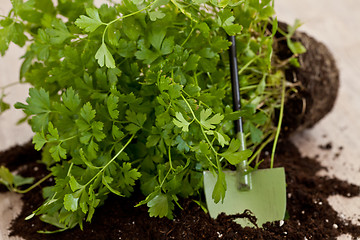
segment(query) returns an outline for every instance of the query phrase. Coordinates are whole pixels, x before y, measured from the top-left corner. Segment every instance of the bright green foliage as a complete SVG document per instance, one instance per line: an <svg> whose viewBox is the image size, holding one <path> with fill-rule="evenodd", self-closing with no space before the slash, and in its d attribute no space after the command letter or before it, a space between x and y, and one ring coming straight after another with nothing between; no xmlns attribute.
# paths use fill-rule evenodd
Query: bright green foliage
<svg viewBox="0 0 360 240"><path fill-rule="evenodd" d="M3 56L11 41L22 47L29 40L21 71L21 78L33 85L25 104L17 102L16 107L24 110L35 133L33 140L36 150L43 150L43 160L55 179L55 185L44 188L45 202L30 217L40 215L42 220L58 227L62 230L78 225L82 227L83 220L91 221L96 208L104 203L110 193L129 198L138 184L145 197L140 203L148 205L150 216L172 218L174 209L179 197L199 199L202 191L202 170L209 170L217 174L218 179L213 192L214 201L220 202L226 194L226 183L223 170L248 158L264 139L273 133L272 119L280 100L280 81L271 65L273 36L268 30L273 10L270 0L219 1L205 0L140 0L112 1L96 9L91 0L73 1L59 1L55 7L50 0L38 0L26 1L13 1L14 10L0 21L0 51ZM233 113L232 108L231 84L227 49L230 45L226 34L236 35L238 50L243 110ZM248 151L238 151L240 145L233 128L233 121L241 116L244 120ZM11 183L11 176L1 167L1 181ZM273 30L277 28L275 20Z"/></svg>
<svg viewBox="0 0 360 240"><path fill-rule="evenodd" d="M9 190L15 190L20 186L30 184L32 184L34 180L35 179L31 177L25 178L19 175L13 174L7 168L3 166L0 166L0 184L2 184L6 186Z"/></svg>
<svg viewBox="0 0 360 240"><path fill-rule="evenodd" d="M75 24L79 27L83 29L87 32L91 32L95 31L98 27L102 25L103 23L101 20L97 9L89 8L88 9L87 7L86 12L88 15L89 16L85 16L83 15L75 21Z"/></svg>
<svg viewBox="0 0 360 240"><path fill-rule="evenodd" d="M98 61L98 63L102 68L105 64L107 68L115 68L115 61L112 55L108 49L105 43L102 43L100 47L97 52L96 51L95 57Z"/></svg>

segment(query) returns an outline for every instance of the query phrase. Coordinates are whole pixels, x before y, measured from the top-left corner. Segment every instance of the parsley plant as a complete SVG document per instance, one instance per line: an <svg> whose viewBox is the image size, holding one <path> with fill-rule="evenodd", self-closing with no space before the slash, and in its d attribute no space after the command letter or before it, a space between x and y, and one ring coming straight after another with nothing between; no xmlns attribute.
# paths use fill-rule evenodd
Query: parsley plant
<svg viewBox="0 0 360 240"><path fill-rule="evenodd" d="M202 170L210 170L219 177L213 193L214 202L221 201L227 193L223 170L246 159L258 161L260 151L268 142L274 139L276 128L273 123L275 109L280 106L281 89L283 74L271 67L273 38L277 30L277 19L269 20L274 14L273 1L266 0L124 0L119 3L111 1L96 8L91 0L60 0L55 4L50 0L12 0L13 8L8 16L2 16L0 23L0 54L5 54L10 42L27 48L20 71L22 81L32 84L26 103L17 103L15 107L23 110L35 134L33 140L36 150L42 150L42 161L48 168L55 180L55 185L44 188L45 201L30 217L40 215L41 219L64 230L78 225L82 228L83 220L91 221L96 208L104 203L109 193L129 198L136 187L146 196L138 205L148 205L150 216L167 217L171 219L179 197L200 200L202 188ZM236 35L243 110L232 112L231 84L227 49L230 45L226 35ZM240 116L244 117L248 151L237 152L241 143L235 136L232 121ZM1 109L8 107L1 96Z"/></svg>

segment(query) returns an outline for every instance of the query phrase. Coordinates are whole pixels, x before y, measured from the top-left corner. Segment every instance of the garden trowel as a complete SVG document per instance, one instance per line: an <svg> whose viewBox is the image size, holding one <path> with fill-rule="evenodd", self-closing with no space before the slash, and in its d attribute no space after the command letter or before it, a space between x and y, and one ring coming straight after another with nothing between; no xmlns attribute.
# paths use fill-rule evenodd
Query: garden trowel
<svg viewBox="0 0 360 240"><path fill-rule="evenodd" d="M286 207L286 192L285 173L284 168L275 168L256 170L250 172L247 163L247 159L238 164L237 171L224 171L227 186L224 200L216 204L212 198L213 191L217 178L211 171L203 171L204 179L204 183L205 195L208 208L211 217L216 218L219 214L223 212L228 215L240 214L249 209L257 219L257 225L261 227L265 223L284 219ZM233 110L236 111L240 110L240 97L235 37L230 35L228 39L232 42L229 51L233 101ZM235 123L235 128L238 138L242 142L239 151L245 150L246 147L242 124L241 116ZM250 222L247 218L238 218L234 220L244 227L247 226L254 227L254 224Z"/></svg>

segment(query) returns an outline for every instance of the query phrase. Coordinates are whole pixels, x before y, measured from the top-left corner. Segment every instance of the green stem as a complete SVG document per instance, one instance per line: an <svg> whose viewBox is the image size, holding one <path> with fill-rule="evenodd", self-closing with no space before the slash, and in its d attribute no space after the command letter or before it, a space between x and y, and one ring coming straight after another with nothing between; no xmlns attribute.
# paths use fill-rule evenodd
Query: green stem
<svg viewBox="0 0 360 240"><path fill-rule="evenodd" d="M238 75L241 75L243 71L249 67L254 61L260 57L260 55L257 55L248 62L238 71Z"/></svg>
<svg viewBox="0 0 360 240"><path fill-rule="evenodd" d="M215 157L218 167L220 166L220 162L218 158L218 153L214 148L212 144L208 138L201 123L196 117L196 116L191 107L189 103L183 95L181 93L181 96L189 108L194 119L199 125L203 135L206 141L209 145L215 156Z"/></svg>
<svg viewBox="0 0 360 240"><path fill-rule="evenodd" d="M251 163L260 153L263 149L265 147L272 141L273 141L275 134L272 134L266 141L262 143L258 150L254 153L250 159L249 158L248 164L252 164Z"/></svg>
<svg viewBox="0 0 360 240"><path fill-rule="evenodd" d="M13 82L11 83L10 83L6 85L0 87L0 89L4 89L17 85L22 83L20 82Z"/></svg>
<svg viewBox="0 0 360 240"><path fill-rule="evenodd" d="M174 170L172 163L171 152L171 146L169 146L168 153L169 151L168 155L169 153L169 159L170 169L173 170Z"/></svg>
<svg viewBox="0 0 360 240"><path fill-rule="evenodd" d="M189 108L192 115L194 119L200 126L202 132L207 142L210 146L210 147L214 153L216 157L218 154L215 149L214 149L205 132L204 131L204 130L201 123L197 118L191 107L189 103L183 95L181 93L181 96L185 102L186 104Z"/></svg>
<svg viewBox="0 0 360 240"><path fill-rule="evenodd" d="M13 189L14 192L23 194L28 192L32 190L33 189L38 186L52 176L52 173L50 173L44 177L34 184L28 188L24 190L20 190L15 188L16 189Z"/></svg>
<svg viewBox="0 0 360 240"><path fill-rule="evenodd" d="M276 147L280 133L281 129L282 122L284 109L285 97L285 89L286 81L287 80L283 79L282 89L281 102L280 112L279 117L277 129L276 133L272 150L271 161L270 168L273 168L274 160L275 153Z"/></svg>
<svg viewBox="0 0 360 240"><path fill-rule="evenodd" d="M69 137L65 139L59 140L60 142L61 145L62 143L68 141L77 137L78 137L78 135L74 135L74 136Z"/></svg>
<svg viewBox="0 0 360 240"><path fill-rule="evenodd" d="M120 151L118 151L116 155L99 171L91 180L86 183L83 187L85 187L98 177L116 158L121 154L130 143L134 137L136 135L132 135L128 141L123 147Z"/></svg>
<svg viewBox="0 0 360 240"><path fill-rule="evenodd" d="M181 47L183 47L185 43L189 40L192 34L195 29L196 28L192 28L191 32L189 33L187 37L181 45Z"/></svg>

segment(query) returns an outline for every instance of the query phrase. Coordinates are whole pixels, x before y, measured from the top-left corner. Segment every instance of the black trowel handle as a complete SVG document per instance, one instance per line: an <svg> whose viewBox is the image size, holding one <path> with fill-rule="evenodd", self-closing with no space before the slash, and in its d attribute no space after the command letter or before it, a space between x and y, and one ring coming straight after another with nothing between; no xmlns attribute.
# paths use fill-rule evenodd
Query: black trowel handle
<svg viewBox="0 0 360 240"><path fill-rule="evenodd" d="M229 52L230 68L232 86L233 108L233 112L238 111L241 109L240 94L238 71L237 59L236 48L235 36L228 36L229 40L232 44L229 48ZM245 150L245 140L243 134L242 118L240 116L240 118L234 121L236 134L238 135L238 139L242 140L241 141L241 149L239 150Z"/></svg>
<svg viewBox="0 0 360 240"><path fill-rule="evenodd" d="M235 36L229 36L229 40L232 44L229 49L230 68L231 76L232 87L233 103L233 111L238 111L241 109L240 96L240 90L238 74L236 47ZM247 164L247 160L239 162L237 170L239 172L237 181L238 189L241 191L248 191L252 188L251 185L251 178L248 173ZM241 145L239 150L241 151L246 149L245 140L242 123L242 119L241 117L235 121L234 120L236 135L237 133L237 138L241 141Z"/></svg>

